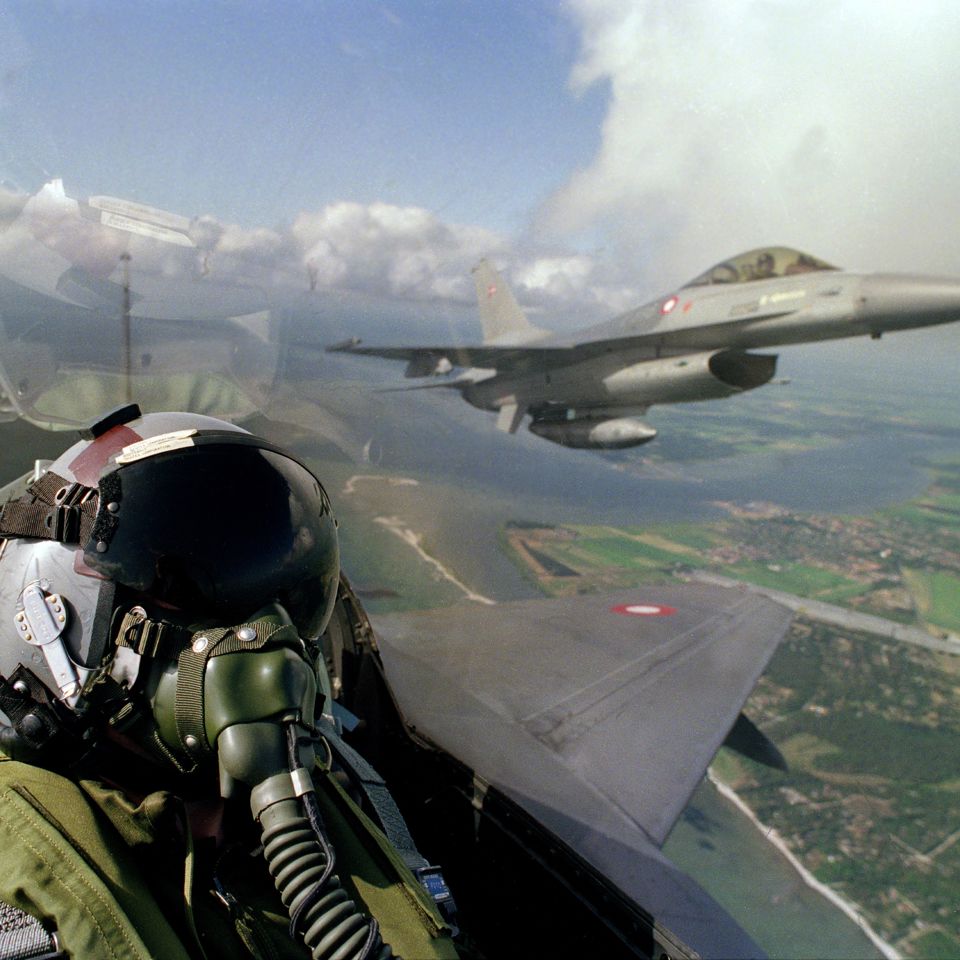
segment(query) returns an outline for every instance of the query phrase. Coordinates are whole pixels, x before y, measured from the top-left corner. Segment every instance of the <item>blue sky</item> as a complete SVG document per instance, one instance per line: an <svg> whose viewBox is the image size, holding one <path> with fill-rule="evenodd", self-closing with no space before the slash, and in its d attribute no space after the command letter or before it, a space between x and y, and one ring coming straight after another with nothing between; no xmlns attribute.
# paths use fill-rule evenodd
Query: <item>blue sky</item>
<svg viewBox="0 0 960 960"><path fill-rule="evenodd" d="M360 2L268 3L20 3L7 8L26 49L15 83L14 111L31 113L41 162L81 193L113 193L188 213L207 213L248 226L273 224L339 199L424 206L450 219L514 231L523 229L530 210L578 164L586 164L598 145L604 105L601 89L576 97L566 83L577 53L578 37L572 20L547 3L382 3Z"/></svg>
<svg viewBox="0 0 960 960"><path fill-rule="evenodd" d="M298 0L108 2L104 0L7 0L0 8L0 162L40 184L46 175L62 177L71 197L107 193L206 219L210 248L298 279L315 264L321 289L347 288L417 301L465 302L470 298L469 267L485 254L510 271L522 303L563 323L596 321L684 280L730 254L770 243L793 245L843 266L960 274L960 57L960 6L943 0L736 0L672 3L661 0Z"/></svg>

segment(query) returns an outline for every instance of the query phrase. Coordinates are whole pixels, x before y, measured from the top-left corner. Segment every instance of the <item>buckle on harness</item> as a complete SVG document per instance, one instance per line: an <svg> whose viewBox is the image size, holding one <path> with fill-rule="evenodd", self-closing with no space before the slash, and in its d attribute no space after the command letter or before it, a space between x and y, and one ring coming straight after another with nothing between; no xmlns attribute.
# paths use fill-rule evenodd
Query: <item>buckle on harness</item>
<svg viewBox="0 0 960 960"><path fill-rule="evenodd" d="M77 482L72 482L60 488L54 496L54 506L44 521L53 539L65 543L79 541L81 516L80 507L97 491Z"/></svg>
<svg viewBox="0 0 960 960"><path fill-rule="evenodd" d="M451 930L454 937L460 930L456 924L457 908L452 895L442 874L442 868L437 865L428 865L414 869L414 875L433 900L437 908Z"/></svg>
<svg viewBox="0 0 960 960"><path fill-rule="evenodd" d="M50 532L51 538L62 543L67 543L79 539L80 519L79 510L74 506L59 505L53 508L45 519L45 524Z"/></svg>

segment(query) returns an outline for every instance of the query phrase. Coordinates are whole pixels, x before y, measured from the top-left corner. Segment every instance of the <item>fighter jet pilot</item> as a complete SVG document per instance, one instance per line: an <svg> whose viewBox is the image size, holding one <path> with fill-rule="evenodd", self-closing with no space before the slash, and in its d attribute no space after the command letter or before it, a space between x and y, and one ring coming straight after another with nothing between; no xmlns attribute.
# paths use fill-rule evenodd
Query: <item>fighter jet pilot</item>
<svg viewBox="0 0 960 960"><path fill-rule="evenodd" d="M311 471L287 452L228 423L189 414L149 414L131 405L101 419L0 513L0 957L197 958L457 957L448 926L415 874L417 851L391 844L349 792L351 769L333 769L339 742L319 640L329 620L339 586L337 529L326 492Z"/></svg>

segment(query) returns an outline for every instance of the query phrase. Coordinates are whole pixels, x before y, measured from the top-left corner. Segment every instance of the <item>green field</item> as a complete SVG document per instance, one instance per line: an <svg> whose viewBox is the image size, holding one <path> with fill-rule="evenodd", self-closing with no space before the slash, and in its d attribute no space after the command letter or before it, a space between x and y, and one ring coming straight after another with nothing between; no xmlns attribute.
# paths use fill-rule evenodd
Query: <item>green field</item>
<svg viewBox="0 0 960 960"><path fill-rule="evenodd" d="M918 603L921 614L926 621L947 630L960 632L960 578L943 572L912 569L905 569L904 574L910 584Z"/></svg>
<svg viewBox="0 0 960 960"><path fill-rule="evenodd" d="M958 516L960 516L960 493L942 493L937 495L934 499L935 505L945 511L952 511Z"/></svg>
<svg viewBox="0 0 960 960"><path fill-rule="evenodd" d="M889 519L909 525L934 528L947 527L960 527L960 514L931 509L934 504L940 504L940 498L935 499L925 499L919 502L912 502L886 510L884 513Z"/></svg>
<svg viewBox="0 0 960 960"><path fill-rule="evenodd" d="M864 586L825 569L798 563L788 563L779 565L779 570L771 570L769 565L756 564L731 566L725 569L725 574L759 585L806 597L827 599L826 595L832 596L837 593L855 595L863 592Z"/></svg>
<svg viewBox="0 0 960 960"><path fill-rule="evenodd" d="M624 532L636 536L650 535L652 533L666 541L676 544L678 548L687 548L685 552L697 552L709 549L716 545L718 538L717 534L705 525L659 523L641 527L627 527Z"/></svg>
<svg viewBox="0 0 960 960"><path fill-rule="evenodd" d="M840 748L834 744L811 733L797 733L787 739L781 741L779 745L791 769L806 770L816 768L817 764L825 758L832 756L841 752Z"/></svg>
<svg viewBox="0 0 960 960"><path fill-rule="evenodd" d="M587 555L607 565L633 567L637 566L646 567L653 565L674 565L681 559L676 553L655 547L649 544L623 537L607 537L595 540L577 539L575 550L577 555Z"/></svg>
<svg viewBox="0 0 960 960"><path fill-rule="evenodd" d="M913 955L931 960L956 960L960 955L960 941L939 930L933 930L914 939L911 944Z"/></svg>
<svg viewBox="0 0 960 960"><path fill-rule="evenodd" d="M936 784L955 771L944 767L949 758L960 759L955 730L934 728L892 720L866 712L859 705L843 710L836 710L825 716L802 714L797 724L810 736L823 742L818 746L831 747L836 753L817 755L815 766L823 770L895 778L917 784Z"/></svg>

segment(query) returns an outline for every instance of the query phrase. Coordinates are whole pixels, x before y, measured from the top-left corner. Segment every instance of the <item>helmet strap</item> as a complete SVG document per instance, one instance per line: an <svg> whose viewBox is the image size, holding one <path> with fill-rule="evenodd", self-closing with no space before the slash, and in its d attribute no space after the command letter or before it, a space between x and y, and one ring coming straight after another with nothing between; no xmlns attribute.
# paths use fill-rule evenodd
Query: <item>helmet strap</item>
<svg viewBox="0 0 960 960"><path fill-rule="evenodd" d="M92 533L99 501L97 488L89 487L66 479L49 470L31 485L23 496L0 507L0 537L25 537L54 540L64 543L85 543Z"/></svg>

